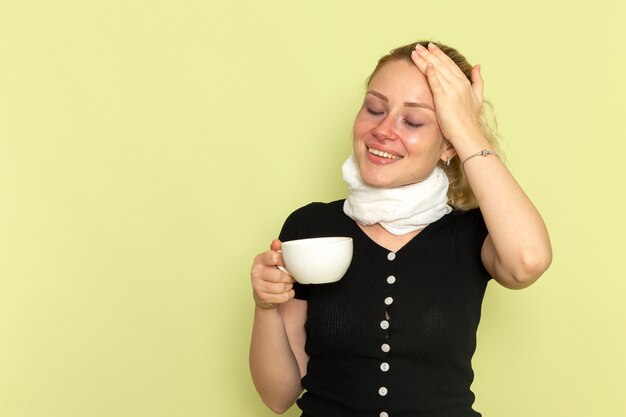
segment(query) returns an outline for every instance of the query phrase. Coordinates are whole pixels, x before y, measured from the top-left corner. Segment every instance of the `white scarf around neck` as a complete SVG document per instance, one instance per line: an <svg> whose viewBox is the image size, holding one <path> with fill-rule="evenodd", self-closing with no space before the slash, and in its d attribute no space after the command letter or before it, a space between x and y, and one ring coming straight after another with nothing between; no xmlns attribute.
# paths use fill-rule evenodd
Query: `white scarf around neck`
<svg viewBox="0 0 626 417"><path fill-rule="evenodd" d="M348 184L349 194L344 203L344 213L361 225L370 225L378 223L389 232L395 235L401 235L422 229L449 213L453 210L447 203L447 193L449 185L449 181L443 169L437 166L429 177L420 182L393 188L380 188L369 186L363 182L353 154L345 162L342 168L344 181Z"/></svg>

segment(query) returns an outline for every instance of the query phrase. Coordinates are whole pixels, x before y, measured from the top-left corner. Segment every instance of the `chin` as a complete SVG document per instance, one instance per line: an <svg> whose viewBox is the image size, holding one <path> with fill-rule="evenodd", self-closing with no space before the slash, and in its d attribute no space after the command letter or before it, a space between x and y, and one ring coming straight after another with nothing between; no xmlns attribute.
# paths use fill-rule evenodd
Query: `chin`
<svg viewBox="0 0 626 417"><path fill-rule="evenodd" d="M388 180L383 178L372 178L367 176L367 174L364 178L362 174L362 179L365 184L372 187L379 188L393 188L397 186Z"/></svg>
<svg viewBox="0 0 626 417"><path fill-rule="evenodd" d="M405 186L420 182L425 179L421 179L405 178L404 180L398 179L380 178L382 177L370 176L361 174L362 181L369 186L377 188L396 188Z"/></svg>
<svg viewBox="0 0 626 417"><path fill-rule="evenodd" d="M372 187L381 188L393 188L399 186L399 184L395 184L392 178L390 178L389 172L381 172L381 169L372 169L366 165L364 168L360 163L359 166L359 173L363 182L367 185Z"/></svg>

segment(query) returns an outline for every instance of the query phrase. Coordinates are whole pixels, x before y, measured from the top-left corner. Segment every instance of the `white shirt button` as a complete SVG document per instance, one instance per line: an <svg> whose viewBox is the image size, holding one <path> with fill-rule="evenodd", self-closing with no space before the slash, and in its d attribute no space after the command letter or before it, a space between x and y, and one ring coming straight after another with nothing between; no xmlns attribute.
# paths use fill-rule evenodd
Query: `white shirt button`
<svg viewBox="0 0 626 417"><path fill-rule="evenodd" d="M389 328L389 322L386 320L382 320L380 323L380 327L385 330Z"/></svg>
<svg viewBox="0 0 626 417"><path fill-rule="evenodd" d="M383 362L380 366L381 371L386 372L388 371L390 367L388 363L387 362Z"/></svg>
<svg viewBox="0 0 626 417"><path fill-rule="evenodd" d="M396 280L395 276L392 275L387 278L388 285L389 284L393 284L397 281Z"/></svg>
<svg viewBox="0 0 626 417"><path fill-rule="evenodd" d="M379 417L389 417L389 414L388 413L383 411L383 413L382 411L379 415Z"/></svg>
<svg viewBox="0 0 626 417"><path fill-rule="evenodd" d="M385 343L381 345L381 350L386 353L390 351L390 345L386 343Z"/></svg>
<svg viewBox="0 0 626 417"><path fill-rule="evenodd" d="M396 257L396 254L393 252L389 252L391 253L388 253L387 257L389 261L393 261Z"/></svg>
<svg viewBox="0 0 626 417"><path fill-rule="evenodd" d="M379 395L382 396L386 396L388 392L387 388L385 387L380 387L378 391Z"/></svg>
<svg viewBox="0 0 626 417"><path fill-rule="evenodd" d="M385 304L387 305L391 305L393 302L393 298L391 297L386 297L384 301Z"/></svg>

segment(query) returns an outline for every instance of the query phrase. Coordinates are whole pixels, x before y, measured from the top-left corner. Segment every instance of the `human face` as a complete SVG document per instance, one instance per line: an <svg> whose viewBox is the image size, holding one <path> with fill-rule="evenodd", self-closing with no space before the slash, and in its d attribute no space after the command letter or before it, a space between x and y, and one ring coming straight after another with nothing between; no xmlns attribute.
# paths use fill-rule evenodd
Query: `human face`
<svg viewBox="0 0 626 417"><path fill-rule="evenodd" d="M454 150L444 138L440 130L435 113L432 94L426 78L413 63L401 59L385 63L376 73L371 80L361 108L356 117L353 129L353 148L361 177L366 184L376 187L392 188L422 181L430 175L440 160L454 157Z"/></svg>

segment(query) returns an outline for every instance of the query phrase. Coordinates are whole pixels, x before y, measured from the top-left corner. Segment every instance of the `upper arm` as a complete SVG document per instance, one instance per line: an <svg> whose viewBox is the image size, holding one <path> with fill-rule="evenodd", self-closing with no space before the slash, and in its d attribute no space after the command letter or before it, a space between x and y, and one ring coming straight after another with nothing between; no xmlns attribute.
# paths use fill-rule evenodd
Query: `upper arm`
<svg viewBox="0 0 626 417"><path fill-rule="evenodd" d="M305 352L306 334L305 325L307 317L307 301L295 298L279 306L279 311L283 320L291 349L294 354L300 370L301 377L305 376L309 357Z"/></svg>
<svg viewBox="0 0 626 417"><path fill-rule="evenodd" d="M515 278L514 274L508 271L501 262L492 239L490 235L487 235L481 249L481 259L485 268L492 278L501 285L510 289L520 289L525 288L532 284L539 276L534 279L521 282Z"/></svg>
<svg viewBox="0 0 626 417"><path fill-rule="evenodd" d="M484 266L487 271L491 277L495 280L497 280L495 272L495 263L496 253L494 245L490 235L487 235L483 243L481 250L481 259Z"/></svg>

